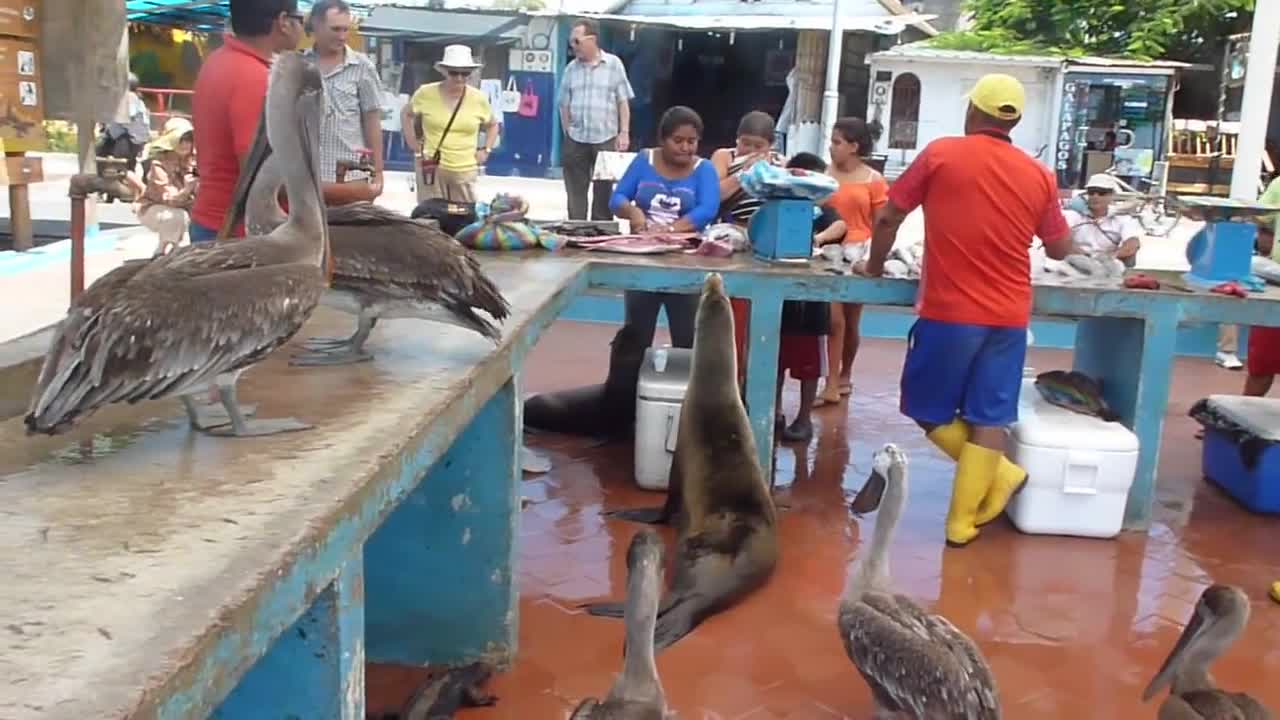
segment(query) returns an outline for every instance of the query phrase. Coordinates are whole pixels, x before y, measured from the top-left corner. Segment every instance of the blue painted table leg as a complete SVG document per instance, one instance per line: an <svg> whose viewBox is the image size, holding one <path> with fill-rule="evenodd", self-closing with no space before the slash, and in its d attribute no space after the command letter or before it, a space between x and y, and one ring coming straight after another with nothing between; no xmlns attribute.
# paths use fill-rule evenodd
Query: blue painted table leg
<svg viewBox="0 0 1280 720"><path fill-rule="evenodd" d="M269 651L252 666L232 692L210 716L215 720L277 720L281 718L305 718L317 720L362 720L365 716L365 683L363 559L358 552L347 563L336 579L317 597L310 608L276 640Z"/></svg>
<svg viewBox="0 0 1280 720"><path fill-rule="evenodd" d="M1123 423L1136 433L1140 446L1136 476L1126 506L1125 529L1146 531L1150 523L1154 499L1163 424L1171 385L1177 330L1176 307L1169 312L1150 316L1146 319L1104 317L1079 319L1074 364L1075 369L1101 380L1104 396Z"/></svg>
<svg viewBox="0 0 1280 720"><path fill-rule="evenodd" d="M408 665L457 664L483 659L505 668L516 652L517 594L513 574L519 503L521 424L521 408L514 378L490 399L421 481L365 544L368 660Z"/></svg>
<svg viewBox="0 0 1280 720"><path fill-rule="evenodd" d="M775 415L776 411L776 387L778 367L779 339L783 298L776 294L753 294L750 298L750 317L746 339L746 401L762 470L772 486Z"/></svg>

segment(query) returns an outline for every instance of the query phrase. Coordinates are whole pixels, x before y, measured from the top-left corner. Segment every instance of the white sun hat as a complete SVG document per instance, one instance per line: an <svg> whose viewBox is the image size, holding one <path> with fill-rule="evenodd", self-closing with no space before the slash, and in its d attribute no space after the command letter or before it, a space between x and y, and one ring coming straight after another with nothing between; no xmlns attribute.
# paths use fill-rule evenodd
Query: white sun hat
<svg viewBox="0 0 1280 720"><path fill-rule="evenodd" d="M447 69L472 70L479 69L482 65L473 59L471 47L460 44L446 46L441 60L435 63L434 67L442 72Z"/></svg>

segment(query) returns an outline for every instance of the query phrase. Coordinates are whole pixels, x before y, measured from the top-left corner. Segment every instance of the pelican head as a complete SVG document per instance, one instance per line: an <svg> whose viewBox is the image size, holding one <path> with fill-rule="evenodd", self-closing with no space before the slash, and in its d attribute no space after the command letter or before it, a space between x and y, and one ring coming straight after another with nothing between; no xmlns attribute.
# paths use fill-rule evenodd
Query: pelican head
<svg viewBox="0 0 1280 720"><path fill-rule="evenodd" d="M659 572L662 567L664 549L661 539L653 530L646 528L636 533L632 540L627 552L627 566L629 573L649 573L651 568L657 568Z"/></svg>
<svg viewBox="0 0 1280 720"><path fill-rule="evenodd" d="M1176 678L1187 670L1206 674L1209 665L1231 646L1248 622L1251 607L1247 596L1239 587L1216 584L1204 590L1184 630L1162 666L1145 690L1142 697L1144 702L1149 700L1165 686L1173 685L1176 692Z"/></svg>
<svg viewBox="0 0 1280 720"><path fill-rule="evenodd" d="M849 508L858 516L878 509L888 481L892 478L897 481L907 466L907 455L893 443L886 443L883 447L874 453L871 473Z"/></svg>

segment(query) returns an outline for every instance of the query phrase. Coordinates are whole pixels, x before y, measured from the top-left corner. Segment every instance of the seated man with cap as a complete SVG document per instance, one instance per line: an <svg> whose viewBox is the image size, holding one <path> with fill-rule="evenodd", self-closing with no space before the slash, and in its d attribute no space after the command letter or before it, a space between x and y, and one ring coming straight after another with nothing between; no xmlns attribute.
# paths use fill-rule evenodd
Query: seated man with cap
<svg viewBox="0 0 1280 720"><path fill-rule="evenodd" d="M1134 266L1144 230L1134 217L1123 215L1115 215L1109 211L1119 185L1110 175L1099 173L1090 177L1086 183L1085 212L1070 207L1063 213L1071 233L1072 252L1089 256L1110 255L1121 261L1128 269Z"/></svg>
<svg viewBox="0 0 1280 720"><path fill-rule="evenodd" d="M1028 473L1004 455L1006 428L1017 420L1032 301L1029 249L1034 236L1040 237L1050 258L1061 259L1069 252L1069 232L1060 208L1056 178L1050 169L1011 143L1010 132L1022 117L1026 91L1016 77L993 73L980 79L969 94L963 136L940 138L929 143L889 189L888 201L876 220L869 257L857 270L878 277L903 221L918 206L924 211L925 251L916 308L919 318L912 328L901 380L900 407L956 465L945 533L949 546L964 546L979 535L978 527L1000 515L1015 492L1025 484Z"/></svg>

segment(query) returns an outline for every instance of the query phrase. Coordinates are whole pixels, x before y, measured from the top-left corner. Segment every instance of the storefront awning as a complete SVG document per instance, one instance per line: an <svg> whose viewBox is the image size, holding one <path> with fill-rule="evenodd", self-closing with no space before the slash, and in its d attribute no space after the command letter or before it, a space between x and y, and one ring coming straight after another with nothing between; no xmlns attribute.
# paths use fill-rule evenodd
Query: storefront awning
<svg viewBox="0 0 1280 720"><path fill-rule="evenodd" d="M832 18L828 15L796 16L738 14L713 16L695 15L628 15L584 12L574 14L595 19L623 22L638 25L659 26L698 31L825 30L830 31ZM865 31L894 35L915 24L930 21L938 16L933 14L908 13L900 15L847 16L841 19L844 31Z"/></svg>
<svg viewBox="0 0 1280 720"><path fill-rule="evenodd" d="M464 42L482 40L489 44L500 44L523 40L530 16L525 14L467 11L456 11L386 6L378 6L372 8L359 27L364 36L400 37L445 42Z"/></svg>

